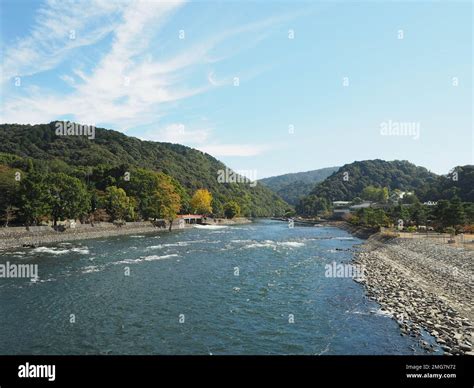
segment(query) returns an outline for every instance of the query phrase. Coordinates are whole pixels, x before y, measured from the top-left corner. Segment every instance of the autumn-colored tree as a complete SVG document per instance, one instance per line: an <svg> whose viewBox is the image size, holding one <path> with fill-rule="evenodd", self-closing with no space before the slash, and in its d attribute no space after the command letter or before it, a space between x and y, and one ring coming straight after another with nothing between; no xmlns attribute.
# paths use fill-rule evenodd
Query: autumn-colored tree
<svg viewBox="0 0 474 388"><path fill-rule="evenodd" d="M173 221L176 217L181 207L181 198L173 182L171 177L163 173L156 173L158 180L156 188L148 204L148 211L150 216L155 219L158 218L163 218L169 220L169 230L171 231Z"/></svg>
<svg viewBox="0 0 474 388"><path fill-rule="evenodd" d="M194 194L191 200L190 204L191 208L194 212L198 214L202 214L206 215L212 213L212 208L211 204L212 200L212 194L208 190L204 189L198 189Z"/></svg>

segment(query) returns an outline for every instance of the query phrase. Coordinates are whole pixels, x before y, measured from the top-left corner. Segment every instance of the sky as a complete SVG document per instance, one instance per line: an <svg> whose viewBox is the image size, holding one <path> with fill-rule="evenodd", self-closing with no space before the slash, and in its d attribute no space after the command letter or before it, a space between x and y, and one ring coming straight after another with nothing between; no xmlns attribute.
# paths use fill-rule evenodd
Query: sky
<svg viewBox="0 0 474 388"><path fill-rule="evenodd" d="M193 2L123 1L48 1L0 0L0 23L1 72L0 77L0 122L30 124L65 120L112 129L146 140L180 143L208 153L245 175L259 178L344 164L366 159L407 160L441 174L458 165L474 164L472 71L473 4L469 1L308 1L197 1Z"/></svg>

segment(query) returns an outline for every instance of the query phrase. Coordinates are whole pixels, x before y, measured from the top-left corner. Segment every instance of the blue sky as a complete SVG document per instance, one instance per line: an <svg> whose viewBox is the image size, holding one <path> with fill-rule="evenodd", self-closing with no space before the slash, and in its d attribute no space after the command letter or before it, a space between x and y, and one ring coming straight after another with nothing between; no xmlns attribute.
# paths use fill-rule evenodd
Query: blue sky
<svg viewBox="0 0 474 388"><path fill-rule="evenodd" d="M0 121L4 123L43 123L64 119L117 130L142 139L180 143L208 152L236 170L256 171L258 178L343 164L365 159L408 160L438 173L447 173L454 165L473 164L472 101L472 2L369 1L281 2L246 1L224 2L202 1L197 2L53 1L15 1L1 1L1 40L2 60ZM417 128L417 133L381 132L382 125L389 123Z"/></svg>

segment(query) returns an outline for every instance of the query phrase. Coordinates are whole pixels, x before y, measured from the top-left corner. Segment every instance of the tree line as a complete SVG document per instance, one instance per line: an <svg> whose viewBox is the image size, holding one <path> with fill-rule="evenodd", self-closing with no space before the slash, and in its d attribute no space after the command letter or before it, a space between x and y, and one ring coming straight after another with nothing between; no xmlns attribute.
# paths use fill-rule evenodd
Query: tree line
<svg viewBox="0 0 474 388"><path fill-rule="evenodd" d="M123 168L116 168L114 172L104 166L86 170L74 170L75 176L60 172L35 168L33 161L29 159L24 164L23 169L13 168L7 165L0 165L0 218L5 226L12 225L39 225L43 222L51 221L55 227L60 220L73 219L91 223L105 221L131 221L164 219L172 222L179 213L191 213L214 216L237 217L241 212L240 204L231 198L222 205L222 214L216 214L213 208L215 203L211 192L204 188L195 190L192 196L172 177L164 173L135 167L126 172Z"/></svg>
<svg viewBox="0 0 474 388"><path fill-rule="evenodd" d="M372 207L359 209L354 213L347 216L347 220L353 224L376 228L381 226L386 227L400 226L409 230L416 230L421 226L426 227L430 227L439 232L447 231L454 232L465 232L474 233L474 203L470 202L462 202L457 196L450 200L439 200L436 204L430 205L423 204L415 198L412 203L400 203L386 207Z"/></svg>

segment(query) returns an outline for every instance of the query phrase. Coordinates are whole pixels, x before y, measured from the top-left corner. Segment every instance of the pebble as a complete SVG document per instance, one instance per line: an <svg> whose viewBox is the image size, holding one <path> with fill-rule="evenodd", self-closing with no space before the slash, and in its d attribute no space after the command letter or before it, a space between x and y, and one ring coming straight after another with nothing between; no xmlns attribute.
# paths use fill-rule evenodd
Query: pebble
<svg viewBox="0 0 474 388"><path fill-rule="evenodd" d="M472 322L456 308L460 305L471 306L473 298L471 282L474 274L474 250L460 250L425 239L395 239L380 243L375 235L370 238L355 255L355 262L365 265L366 275L364 282L369 299L378 301L385 310L392 312L400 327L400 335L420 336L421 329L428 331L447 354L472 354L472 345L467 339L474 341L474 328ZM431 348L425 340L420 343L425 348ZM426 287L419 286L425 281ZM413 275L419 275L420 281ZM451 301L457 302L451 305Z"/></svg>

